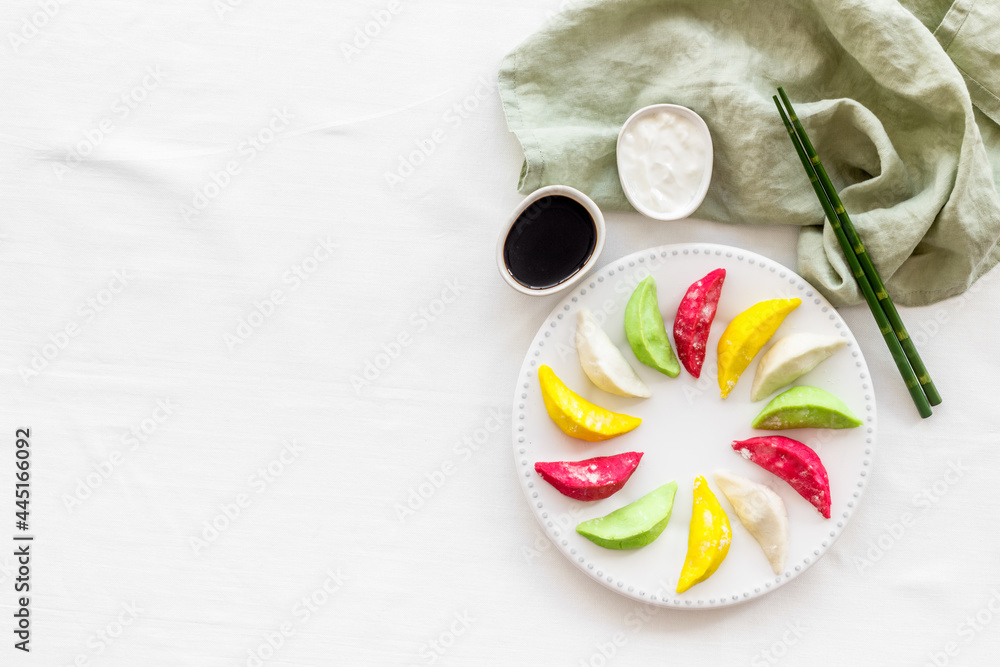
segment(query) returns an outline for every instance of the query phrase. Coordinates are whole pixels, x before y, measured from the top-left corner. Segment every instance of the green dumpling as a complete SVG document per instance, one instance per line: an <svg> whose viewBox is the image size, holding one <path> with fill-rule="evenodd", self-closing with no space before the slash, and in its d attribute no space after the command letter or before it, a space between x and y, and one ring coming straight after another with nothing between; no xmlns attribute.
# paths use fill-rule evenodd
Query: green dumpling
<svg viewBox="0 0 1000 667"><path fill-rule="evenodd" d="M826 391L815 387L800 386L787 390L772 400L757 416L752 423L752 427L757 429L778 430L801 428L819 428L836 429L853 428L859 426L863 423L848 407L843 401Z"/></svg>
<svg viewBox="0 0 1000 667"><path fill-rule="evenodd" d="M677 377L680 372L680 364L671 346L658 304L656 283L652 276L647 276L636 288L628 301L625 312L625 330L627 339L637 359L644 364L661 372L669 377Z"/></svg>
<svg viewBox="0 0 1000 667"><path fill-rule="evenodd" d="M677 482L670 482L633 502L603 517L583 522L576 527L577 532L602 547L619 550L639 548L650 544L663 532L670 518L674 498L677 488Z"/></svg>

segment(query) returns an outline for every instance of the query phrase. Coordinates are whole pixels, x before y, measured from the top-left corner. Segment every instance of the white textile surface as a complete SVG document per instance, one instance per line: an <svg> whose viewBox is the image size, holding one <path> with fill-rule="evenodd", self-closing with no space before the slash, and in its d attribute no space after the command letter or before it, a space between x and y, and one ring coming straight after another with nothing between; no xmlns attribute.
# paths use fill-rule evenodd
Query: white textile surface
<svg viewBox="0 0 1000 667"><path fill-rule="evenodd" d="M0 295L0 510L0 598L3 665L580 665L701 664L987 665L1000 653L1000 594L997 475L1000 281L994 271L964 297L903 314L945 399L929 421L919 420L866 307L843 310L870 363L881 417L871 485L842 537L815 566L787 586L748 604L702 612L660 611L616 594L587 578L547 542L518 487L511 450L511 406L516 376L531 339L559 297L534 299L516 294L498 277L493 255L500 226L521 198L514 190L522 154L506 127L494 84L500 58L560 7L557 0L486 3L451 0L174 0L170 2L8 0L0 18ZM603 263L641 248L675 242L712 241L747 248L794 267L795 229L745 229L704 222L658 223L633 214L610 214ZM31 429L30 654L15 649L15 429Z"/></svg>

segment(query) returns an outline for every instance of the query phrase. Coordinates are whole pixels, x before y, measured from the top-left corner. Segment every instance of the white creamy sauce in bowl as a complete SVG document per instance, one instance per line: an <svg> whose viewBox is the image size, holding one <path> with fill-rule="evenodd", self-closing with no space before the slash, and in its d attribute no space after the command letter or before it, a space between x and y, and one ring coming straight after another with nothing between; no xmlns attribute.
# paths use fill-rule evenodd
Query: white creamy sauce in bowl
<svg viewBox="0 0 1000 667"><path fill-rule="evenodd" d="M638 110L623 126L618 140L617 157L620 179L627 198L639 212L656 219L675 220L689 216L702 203L711 177L712 157L711 136L703 120L689 109L672 105L655 105Z"/></svg>

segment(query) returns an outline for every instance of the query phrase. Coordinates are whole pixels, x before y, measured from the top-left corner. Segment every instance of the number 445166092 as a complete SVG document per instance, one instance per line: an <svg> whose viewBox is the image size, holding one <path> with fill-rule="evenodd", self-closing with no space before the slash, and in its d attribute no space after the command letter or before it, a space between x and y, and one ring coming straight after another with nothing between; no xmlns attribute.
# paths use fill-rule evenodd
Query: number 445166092
<svg viewBox="0 0 1000 667"><path fill-rule="evenodd" d="M30 429L17 429L16 434L16 480L15 488L16 506L16 528L22 531L27 531L28 527L30 492Z"/></svg>

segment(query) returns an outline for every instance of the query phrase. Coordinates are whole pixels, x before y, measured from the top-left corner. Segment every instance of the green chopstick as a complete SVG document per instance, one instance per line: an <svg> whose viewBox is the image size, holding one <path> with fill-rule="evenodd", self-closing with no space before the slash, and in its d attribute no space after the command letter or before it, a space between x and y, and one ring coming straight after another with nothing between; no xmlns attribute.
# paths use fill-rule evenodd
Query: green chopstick
<svg viewBox="0 0 1000 667"><path fill-rule="evenodd" d="M814 167L782 106L777 96L772 96L799 157L826 215L834 229L843 251L901 375L921 417L926 418L932 415L931 406L904 351L874 290L839 222L836 211L821 183Z"/></svg>
<svg viewBox="0 0 1000 667"><path fill-rule="evenodd" d="M783 89L778 86L778 92L788 112L790 119L821 184L834 208L835 215L830 221L836 232L840 227L846 235L848 246L843 248L845 256L856 256L878 299L929 404L933 406L941 403L942 399L933 382L888 293L880 276L864 246L841 200Z"/></svg>

